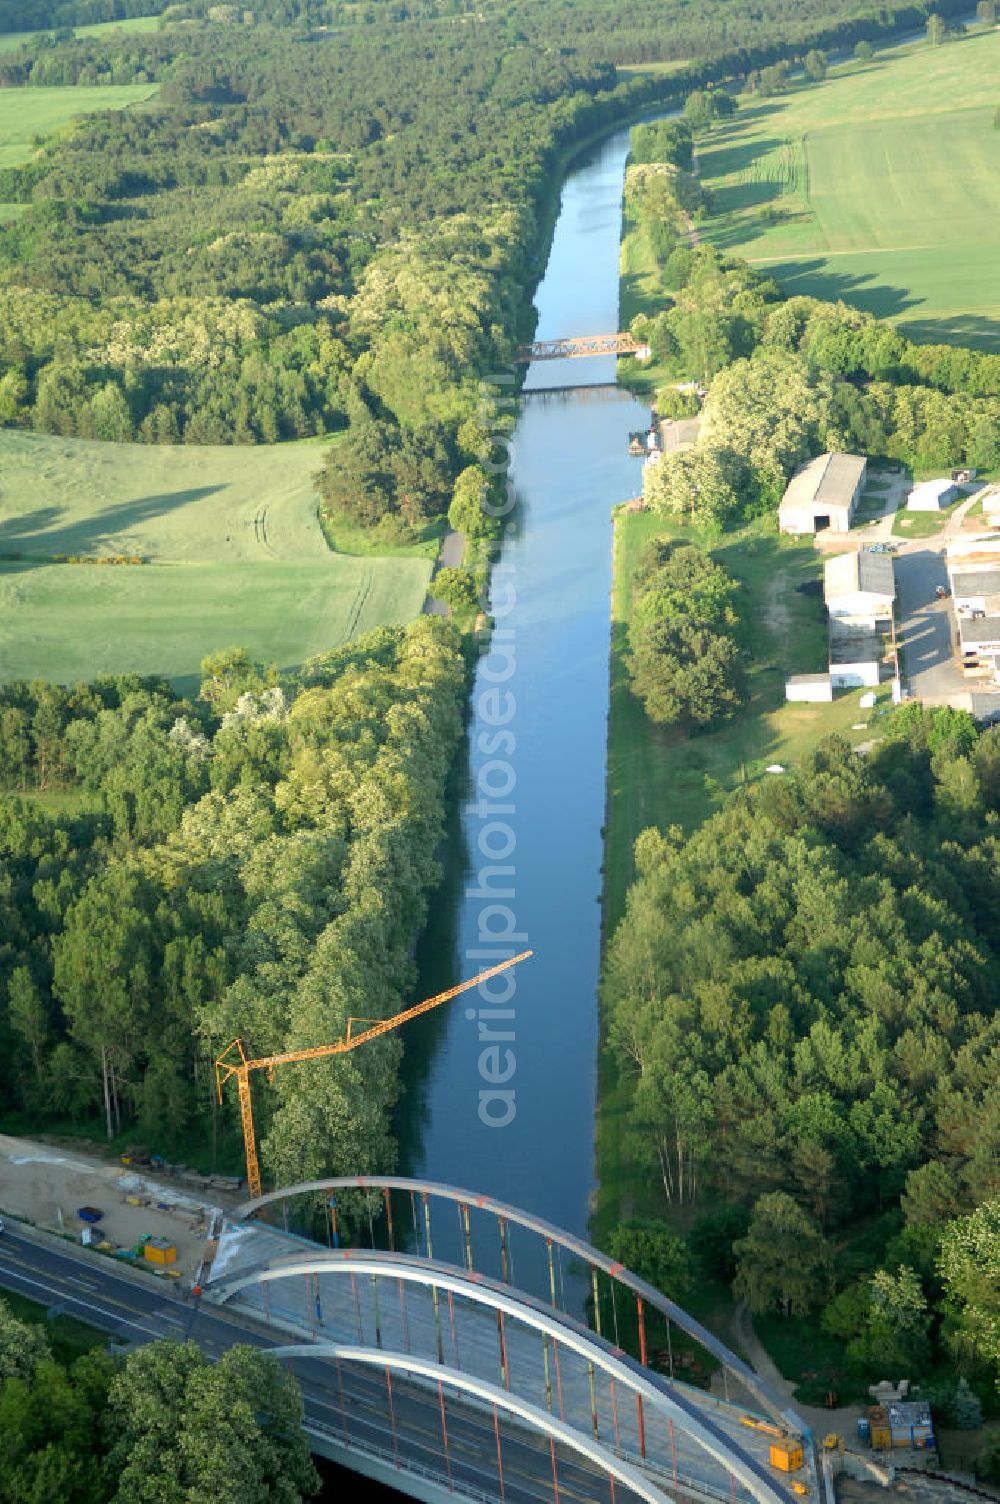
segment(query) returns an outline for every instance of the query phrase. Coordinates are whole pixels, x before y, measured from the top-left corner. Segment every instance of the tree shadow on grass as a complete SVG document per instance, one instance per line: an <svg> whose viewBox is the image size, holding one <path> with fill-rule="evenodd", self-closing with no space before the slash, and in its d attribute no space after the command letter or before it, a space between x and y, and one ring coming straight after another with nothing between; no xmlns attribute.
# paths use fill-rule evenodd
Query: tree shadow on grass
<svg viewBox="0 0 1000 1504"><path fill-rule="evenodd" d="M938 317L901 320L898 328L909 338L920 343L957 345L990 351L1000 350L1000 319L971 314Z"/></svg>
<svg viewBox="0 0 1000 1504"><path fill-rule="evenodd" d="M871 312L880 318L897 319L908 310L919 306L921 299L908 290L883 281L877 268L865 273L851 273L834 270L824 258L818 256L814 259L769 262L760 268L777 281L789 296L802 294L828 301L841 300Z"/></svg>
<svg viewBox="0 0 1000 1504"><path fill-rule="evenodd" d="M782 138L768 137L751 142L737 141L730 145L720 143L704 150L699 149L699 161L702 178L714 179L731 175L746 170L759 158L767 155L785 143Z"/></svg>
<svg viewBox="0 0 1000 1504"><path fill-rule="evenodd" d="M225 485L213 485L154 495L109 506L88 519L68 521L60 527L60 520L68 515L67 509L49 505L0 520L0 554L16 553L30 561L32 555L46 560L57 554L96 554L107 549L109 544L123 532L226 489Z"/></svg>

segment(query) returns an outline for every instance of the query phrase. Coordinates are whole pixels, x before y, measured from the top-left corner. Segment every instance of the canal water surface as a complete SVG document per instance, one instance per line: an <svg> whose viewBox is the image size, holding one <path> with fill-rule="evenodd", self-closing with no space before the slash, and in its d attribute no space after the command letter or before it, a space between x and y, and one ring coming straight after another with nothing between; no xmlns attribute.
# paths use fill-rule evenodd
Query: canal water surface
<svg viewBox="0 0 1000 1504"><path fill-rule="evenodd" d="M491 587L498 630L491 655L480 663L473 698L460 827L453 832L451 868L424 949L423 972L436 986L487 967L496 955L531 947L536 954L513 971L514 995L497 983L493 1005L473 993L410 1027L407 1044L414 1074L403 1119L402 1159L407 1172L494 1195L584 1235L594 1186L594 1132L598 1034L597 998L609 667L612 506L641 489L640 463L627 454L628 432L648 424L650 411L614 387L615 361L605 358L536 362L527 373L526 392L584 382L592 389L523 397L512 444L511 478L518 498ZM566 180L547 270L537 292L538 339L618 329L618 275L623 179L629 132L623 130L601 143Z"/></svg>

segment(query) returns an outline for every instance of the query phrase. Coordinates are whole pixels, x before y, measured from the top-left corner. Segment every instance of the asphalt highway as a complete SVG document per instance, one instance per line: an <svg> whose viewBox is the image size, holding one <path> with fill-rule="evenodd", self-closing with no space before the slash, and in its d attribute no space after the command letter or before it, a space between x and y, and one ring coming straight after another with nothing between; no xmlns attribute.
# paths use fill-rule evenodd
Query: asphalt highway
<svg viewBox="0 0 1000 1504"><path fill-rule="evenodd" d="M447 1457L444 1446L438 1394L411 1381L393 1377L391 1414L384 1374L344 1366L340 1373L329 1362L299 1361L293 1368L302 1390L310 1441L318 1452L349 1463L344 1450L353 1444L394 1464L396 1458L449 1483L460 1498L499 1499L496 1433L491 1412L446 1395ZM240 1343L269 1348L279 1344L271 1335L201 1304L194 1297L123 1272L104 1256L60 1249L9 1222L0 1239L0 1286L88 1323L118 1342L132 1346L159 1339L194 1339L208 1356L216 1359L229 1348ZM503 1460L504 1498L514 1504L535 1504L555 1498L549 1443L501 1419L500 1444ZM570 1504L600 1504L632 1500L636 1496L619 1484L613 1494L607 1477L557 1448L558 1498ZM406 1491L405 1473L400 1472L399 1487Z"/></svg>

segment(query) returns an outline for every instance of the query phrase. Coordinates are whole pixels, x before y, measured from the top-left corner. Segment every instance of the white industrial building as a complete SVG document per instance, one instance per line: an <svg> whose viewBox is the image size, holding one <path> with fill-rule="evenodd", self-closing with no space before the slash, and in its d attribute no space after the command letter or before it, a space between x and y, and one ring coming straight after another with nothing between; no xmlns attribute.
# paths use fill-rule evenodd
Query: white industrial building
<svg viewBox="0 0 1000 1504"><path fill-rule="evenodd" d="M978 499L981 503L984 525L991 529L1000 529L1000 484L993 483L979 493Z"/></svg>
<svg viewBox="0 0 1000 1504"><path fill-rule="evenodd" d="M890 633L869 624L846 622L831 619L829 626L829 639L830 679L834 688L877 687L881 680L883 663L886 659L888 645L891 641Z"/></svg>
<svg viewBox="0 0 1000 1504"><path fill-rule="evenodd" d="M863 549L828 559L824 567L824 597L829 615L829 657L831 685L835 688L876 687L881 681L883 664L891 653L893 638L894 570L891 556Z"/></svg>
<svg viewBox="0 0 1000 1504"><path fill-rule="evenodd" d="M790 480L779 507L778 515L780 532L788 534L809 534L829 529L834 532L848 532L862 491L867 462L862 456L833 452L823 454L801 467Z"/></svg>
<svg viewBox="0 0 1000 1504"><path fill-rule="evenodd" d="M915 486L909 493L906 506L908 511L934 512L945 508L958 498L959 493L957 485L949 478L939 478L923 482Z"/></svg>
<svg viewBox="0 0 1000 1504"><path fill-rule="evenodd" d="M948 545L946 563L955 614L962 668L968 676L997 678L1000 673L1000 538L986 536L958 538Z"/></svg>
<svg viewBox="0 0 1000 1504"><path fill-rule="evenodd" d="M880 623L891 624L895 594L893 562L889 554L877 554L862 550L827 558L824 568L824 598L831 620L875 626Z"/></svg>

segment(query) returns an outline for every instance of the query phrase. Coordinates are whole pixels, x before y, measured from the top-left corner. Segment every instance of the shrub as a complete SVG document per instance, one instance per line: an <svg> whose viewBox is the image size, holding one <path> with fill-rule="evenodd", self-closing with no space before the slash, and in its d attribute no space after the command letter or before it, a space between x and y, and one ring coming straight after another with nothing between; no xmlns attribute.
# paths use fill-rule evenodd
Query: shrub
<svg viewBox="0 0 1000 1504"><path fill-rule="evenodd" d="M439 570L431 583L430 592L434 598L451 607L454 612L474 611L479 605L478 589L475 578L470 570L460 567L445 566Z"/></svg>

